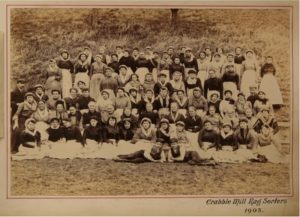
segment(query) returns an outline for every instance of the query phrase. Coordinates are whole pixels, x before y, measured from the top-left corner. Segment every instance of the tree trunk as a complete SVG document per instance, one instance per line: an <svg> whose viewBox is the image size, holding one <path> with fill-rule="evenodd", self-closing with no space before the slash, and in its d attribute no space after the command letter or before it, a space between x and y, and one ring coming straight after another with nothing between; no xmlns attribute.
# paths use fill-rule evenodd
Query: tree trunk
<svg viewBox="0 0 300 217"><path fill-rule="evenodd" d="M173 27L177 25L178 19L178 10L180 9L171 9L171 24Z"/></svg>

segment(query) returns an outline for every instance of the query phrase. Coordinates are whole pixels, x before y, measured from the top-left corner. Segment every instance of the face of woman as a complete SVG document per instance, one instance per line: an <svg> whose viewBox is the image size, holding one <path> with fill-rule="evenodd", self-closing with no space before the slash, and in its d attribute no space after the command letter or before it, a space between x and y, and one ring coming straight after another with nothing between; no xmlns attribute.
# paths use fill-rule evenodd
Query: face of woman
<svg viewBox="0 0 300 217"><path fill-rule="evenodd" d="M125 129L130 129L131 125L132 124L128 121L125 121L124 126Z"/></svg>
<svg viewBox="0 0 300 217"><path fill-rule="evenodd" d="M195 116L196 112L194 108L190 108L189 111L189 115L193 117Z"/></svg>
<svg viewBox="0 0 300 217"><path fill-rule="evenodd" d="M200 53L200 58L203 59L207 56L203 53Z"/></svg>
<svg viewBox="0 0 300 217"><path fill-rule="evenodd" d="M97 126L98 121L94 119L91 119L90 122L91 126L95 127L96 126Z"/></svg>
<svg viewBox="0 0 300 217"><path fill-rule="evenodd" d="M33 96L27 96L27 101L30 103L32 103L34 100Z"/></svg>
<svg viewBox="0 0 300 217"><path fill-rule="evenodd" d="M69 55L67 54L69 53L64 52L63 54L62 52L62 57L65 59L67 59Z"/></svg>
<svg viewBox="0 0 300 217"><path fill-rule="evenodd" d="M262 116L266 118L269 116L269 112L265 110L262 112Z"/></svg>
<svg viewBox="0 0 300 217"><path fill-rule="evenodd" d="M180 91L176 93L178 94L177 95L179 99L182 99L184 95L185 94L181 91Z"/></svg>
<svg viewBox="0 0 300 217"><path fill-rule="evenodd" d="M265 99L265 94L260 92L258 95L260 99Z"/></svg>
<svg viewBox="0 0 300 217"><path fill-rule="evenodd" d="M40 110L44 110L45 108L45 103L41 101L42 102L39 102L38 106Z"/></svg>
<svg viewBox="0 0 300 217"><path fill-rule="evenodd" d="M125 75L127 74L127 70L124 68L122 68L119 70L120 74Z"/></svg>
<svg viewBox="0 0 300 217"><path fill-rule="evenodd" d="M64 110L64 108L62 104L58 104L57 107L56 107L58 112L63 112Z"/></svg>
<svg viewBox="0 0 300 217"><path fill-rule="evenodd" d="M133 80L131 81L137 81L138 79L136 75L133 75L131 79Z"/></svg>
<svg viewBox="0 0 300 217"><path fill-rule="evenodd" d="M170 108L172 112L176 112L178 109L178 105L176 103L172 103Z"/></svg>
<svg viewBox="0 0 300 217"><path fill-rule="evenodd" d="M252 110L251 109L247 109L245 112L246 116L248 117L252 117Z"/></svg>
<svg viewBox="0 0 300 217"><path fill-rule="evenodd" d="M27 125L28 130L33 131L35 130L35 124L33 122L29 122Z"/></svg>
<svg viewBox="0 0 300 217"><path fill-rule="evenodd" d="M163 130L167 130L168 128L168 124L167 123L163 123L162 122L161 127Z"/></svg>
<svg viewBox="0 0 300 217"><path fill-rule="evenodd" d="M261 131L263 135L268 135L269 133L269 128L268 128L264 126L265 127L262 127Z"/></svg>
<svg viewBox="0 0 300 217"><path fill-rule="evenodd" d="M63 122L65 127L70 127L71 126L71 122L69 121L65 121Z"/></svg>
<svg viewBox="0 0 300 217"><path fill-rule="evenodd" d="M128 57L129 56L129 52L125 51L124 54L125 57Z"/></svg>
<svg viewBox="0 0 300 217"><path fill-rule="evenodd" d="M118 95L121 97L125 96L124 95L124 91L121 89L118 90Z"/></svg>
<svg viewBox="0 0 300 217"><path fill-rule="evenodd" d="M215 108L216 107L213 106L209 107L209 114L213 115L214 113L215 115Z"/></svg>
<svg viewBox="0 0 300 217"><path fill-rule="evenodd" d="M69 111L71 114L75 114L76 112L76 108L75 107L71 107L70 106Z"/></svg>
<svg viewBox="0 0 300 217"><path fill-rule="evenodd" d="M85 55L81 55L80 58L81 61L85 61L86 60L86 56Z"/></svg>
<svg viewBox="0 0 300 217"><path fill-rule="evenodd" d="M127 108L125 108L124 111L125 116L130 116L131 114L131 109Z"/></svg>
<svg viewBox="0 0 300 217"><path fill-rule="evenodd" d="M241 122L240 123L240 128L242 129L246 129L247 127L247 123L243 121Z"/></svg>
<svg viewBox="0 0 300 217"><path fill-rule="evenodd" d="M139 55L138 54L138 51L137 50L133 50L133 53L131 53L135 56Z"/></svg>
<svg viewBox="0 0 300 217"><path fill-rule="evenodd" d="M104 100L108 99L108 94L105 92L103 92L102 95L103 99L106 99Z"/></svg>
<svg viewBox="0 0 300 217"><path fill-rule="evenodd" d="M148 121L144 121L142 125L144 129L149 129L150 127L150 123Z"/></svg>
<svg viewBox="0 0 300 217"><path fill-rule="evenodd" d="M209 55L211 54L211 50L208 48L206 48L205 51L206 54Z"/></svg>
<svg viewBox="0 0 300 217"><path fill-rule="evenodd" d="M212 130L212 124L210 122L206 122L204 126L206 130Z"/></svg>
<svg viewBox="0 0 300 217"><path fill-rule="evenodd" d="M181 125L176 125L176 130L180 132L182 132L184 129L185 128Z"/></svg>
<svg viewBox="0 0 300 217"><path fill-rule="evenodd" d="M179 58L175 58L174 61L175 64L180 64L180 59Z"/></svg>
<svg viewBox="0 0 300 217"><path fill-rule="evenodd" d="M118 57L115 55L113 55L112 58L113 61L118 61Z"/></svg>
<svg viewBox="0 0 300 217"><path fill-rule="evenodd" d="M237 53L235 54L241 54L241 48L236 48L235 52Z"/></svg>
<svg viewBox="0 0 300 217"><path fill-rule="evenodd" d="M153 111L153 107L151 103L150 105L149 102L146 106L146 110L149 112Z"/></svg>
<svg viewBox="0 0 300 217"><path fill-rule="evenodd" d="M72 89L70 93L71 97L74 98L77 96L77 92L76 91Z"/></svg>
<svg viewBox="0 0 300 217"><path fill-rule="evenodd" d="M217 51L217 53L222 54L223 54L223 49L222 48L218 48Z"/></svg>
<svg viewBox="0 0 300 217"><path fill-rule="evenodd" d="M270 64L273 62L273 59L269 57L266 59L266 61L269 65Z"/></svg>
<svg viewBox="0 0 300 217"><path fill-rule="evenodd" d="M147 75L145 79L145 80L150 81L152 81L152 75Z"/></svg>
<svg viewBox="0 0 300 217"><path fill-rule="evenodd" d="M253 55L252 52L249 52L246 54L247 58L252 59Z"/></svg>
<svg viewBox="0 0 300 217"><path fill-rule="evenodd" d="M102 57L98 56L95 58L96 62L100 63L101 61L102 63Z"/></svg>
<svg viewBox="0 0 300 217"><path fill-rule="evenodd" d="M223 127L223 131L226 133L230 132L231 128L230 127L226 125L226 126Z"/></svg>
<svg viewBox="0 0 300 217"><path fill-rule="evenodd" d="M95 106L96 108L95 103L91 102L90 102L88 105L89 110L91 111L95 111Z"/></svg>
<svg viewBox="0 0 300 217"><path fill-rule="evenodd" d="M214 78L215 76L215 72L211 70L210 72L209 70L209 74L210 78Z"/></svg>
<svg viewBox="0 0 300 217"><path fill-rule="evenodd" d="M56 120L54 120L51 124L52 129L53 128L57 128L59 126L59 122Z"/></svg>
<svg viewBox="0 0 300 217"><path fill-rule="evenodd" d="M146 97L149 98L149 99L153 97L153 93L151 91L147 91L146 93Z"/></svg>
<svg viewBox="0 0 300 217"><path fill-rule="evenodd" d="M229 62L233 62L234 59L233 56L232 57L231 55L227 57L227 61Z"/></svg>
<svg viewBox="0 0 300 217"><path fill-rule="evenodd" d="M106 77L111 77L112 73L112 71L110 70L106 70L105 73Z"/></svg>
<svg viewBox="0 0 300 217"><path fill-rule="evenodd" d="M177 81L180 79L180 74L179 73L175 73L173 76L173 78L176 82Z"/></svg>
<svg viewBox="0 0 300 217"><path fill-rule="evenodd" d="M109 123L110 126L115 126L116 120L114 118L110 118L108 123Z"/></svg>
<svg viewBox="0 0 300 217"><path fill-rule="evenodd" d="M36 89L36 93L41 94L43 93L43 89L39 87L39 88Z"/></svg>

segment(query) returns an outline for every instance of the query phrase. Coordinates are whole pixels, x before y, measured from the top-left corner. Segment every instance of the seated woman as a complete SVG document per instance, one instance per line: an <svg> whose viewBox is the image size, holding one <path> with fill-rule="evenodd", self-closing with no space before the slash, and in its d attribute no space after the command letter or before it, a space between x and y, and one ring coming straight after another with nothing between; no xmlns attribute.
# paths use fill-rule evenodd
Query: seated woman
<svg viewBox="0 0 300 217"><path fill-rule="evenodd" d="M96 120L99 121L100 119L100 113L96 111L96 105L95 101L90 101L88 104L88 112L84 113L82 119L82 127L85 128L89 126L91 117L94 116L95 116L99 119Z"/></svg>
<svg viewBox="0 0 300 217"><path fill-rule="evenodd" d="M171 153L170 161L181 162L187 162L188 164L195 165L215 165L215 162L212 160L207 160L201 159L201 158L198 153L192 147L188 138L185 130L185 126L184 122L180 121L179 121L177 122L176 123L176 129L171 135L171 146L170 155Z"/></svg>
<svg viewBox="0 0 300 217"><path fill-rule="evenodd" d="M61 92L62 87L61 83L62 75L61 69L57 66L56 61L57 60L51 59L49 62L49 64L46 70L46 77L47 79L44 86L46 95L50 96L52 92L52 90L57 90Z"/></svg>
<svg viewBox="0 0 300 217"><path fill-rule="evenodd" d="M114 107L114 99L111 98L110 95L109 91L105 90L104 90L102 91L101 92L100 96L97 100L96 105L96 111L100 112L101 113L107 109L107 107L111 106Z"/></svg>
<svg viewBox="0 0 300 217"><path fill-rule="evenodd" d="M56 156L62 154L60 153L62 148L60 146L64 147L63 146L66 141L64 131L63 126L60 125L60 121L57 117L53 117L50 121L50 126L47 130L48 136L48 142L47 140L48 147L48 151L47 155L50 157L56 158Z"/></svg>
<svg viewBox="0 0 300 217"><path fill-rule="evenodd" d="M225 99L221 100L219 107L220 114L224 119L225 113L228 111L226 110L230 110L234 107L235 110L235 101L232 96L232 92L231 90L227 90L225 91L224 92L224 98Z"/></svg>
<svg viewBox="0 0 300 217"><path fill-rule="evenodd" d="M185 119L185 128L188 132L195 133L199 132L202 128L203 126L202 119L196 114L196 110L194 106L189 106L188 110L188 114L186 118Z"/></svg>
<svg viewBox="0 0 300 217"><path fill-rule="evenodd" d="M279 128L277 121L274 116L274 115L270 113L270 109L267 107L263 107L260 112L261 113L257 114L257 120L254 125L253 127L256 132L259 133L261 132L261 129L263 125L266 125L272 128L273 134L278 136Z"/></svg>
<svg viewBox="0 0 300 217"><path fill-rule="evenodd" d="M181 90L185 92L186 90L184 83L182 80L182 73L178 71L175 71L173 75L173 77L171 81L170 79L170 83L172 87L173 93L178 92L176 91ZM172 96L171 96L172 98L174 97Z"/></svg>
<svg viewBox="0 0 300 217"><path fill-rule="evenodd" d="M185 92L182 90L178 90L176 94L174 92L173 97L174 95L173 100L175 102L177 102L179 108L179 112L185 116L186 116L188 105L188 99L185 95Z"/></svg>
<svg viewBox="0 0 300 217"><path fill-rule="evenodd" d="M154 126L158 125L159 118L158 114L153 111L153 105L151 103L147 103L146 106L145 110L140 112L139 119L139 123L145 118L149 118L151 120L151 124Z"/></svg>
<svg viewBox="0 0 300 217"><path fill-rule="evenodd" d="M158 97L154 100L153 104L154 110L154 112L157 112L160 118L165 117L169 114L170 103L170 99L169 95L168 90L167 88L161 88L161 91Z"/></svg>
<svg viewBox="0 0 300 217"><path fill-rule="evenodd" d="M59 90L55 90L55 89L51 91L51 96L50 96L48 101L47 102L48 109L51 111L55 111L56 109L56 104L58 101L62 101L61 96L61 92Z"/></svg>
<svg viewBox="0 0 300 217"><path fill-rule="evenodd" d="M188 106L194 106L196 109L196 114L203 118L208 109L208 105L207 101L202 94L200 89L199 88L195 88L193 91L193 95L188 101Z"/></svg>
<svg viewBox="0 0 300 217"><path fill-rule="evenodd" d="M25 121L25 128L20 135L20 145L17 153L11 157L13 160L32 159L40 159L44 157L42 153L40 148L41 144L41 136L39 132L35 128L35 120L31 118L30 118Z"/></svg>
<svg viewBox="0 0 300 217"><path fill-rule="evenodd" d="M139 104L139 107L138 112L140 113L146 110L146 105L147 103L151 103L153 107L154 103L154 101L155 99L153 90L149 89L147 89Z"/></svg>
<svg viewBox="0 0 300 217"><path fill-rule="evenodd" d="M81 123L82 115L80 112L80 111L77 110L75 106L71 105L73 106L70 106L68 112L67 110L68 114L68 118L70 118L72 125L75 125L79 127Z"/></svg>
<svg viewBox="0 0 300 217"><path fill-rule="evenodd" d="M225 120L222 125L219 136L219 146L217 152L215 153L213 157L217 162L228 163L238 163L238 157L236 152L235 152L238 148L236 142L235 144L234 135L234 131L232 130L232 126L231 122L226 122Z"/></svg>
<svg viewBox="0 0 300 217"><path fill-rule="evenodd" d="M248 108L252 108L251 102L247 101L246 100L245 96L242 92L238 93L237 97L238 97L235 103L236 110L239 117L242 118L240 117L245 117L245 110Z"/></svg>
<svg viewBox="0 0 300 217"><path fill-rule="evenodd" d="M131 110L131 104L130 99L124 89L124 88L119 87L117 91L117 94L115 100L115 111L114 113L118 120L119 119L120 119L122 115L125 108L130 108Z"/></svg>
<svg viewBox="0 0 300 217"><path fill-rule="evenodd" d="M139 113L138 115L139 105L141 100L141 96L135 88L131 88L129 91L129 97L131 105L132 110L132 114L136 117L138 117Z"/></svg>
<svg viewBox="0 0 300 217"><path fill-rule="evenodd" d="M131 77L132 72L129 72L127 66L125 65L120 65L119 68L119 74L116 78L119 86L120 87L124 88L129 81Z"/></svg>
<svg viewBox="0 0 300 217"><path fill-rule="evenodd" d="M239 148L236 150L238 157L238 161L241 162L248 162L256 159L256 155L254 153L255 148L256 150L257 143L257 139L254 130L250 129L248 126L248 120L245 118L241 118L239 122L239 128L235 131L234 136L234 138L235 146Z"/></svg>
<svg viewBox="0 0 300 217"><path fill-rule="evenodd" d="M194 70L192 69L188 71L188 76L185 82L185 84L187 95L188 97L192 97L193 93L193 91L195 88L199 88L202 92L203 90L202 83L200 79L198 78L197 77L197 72Z"/></svg>
<svg viewBox="0 0 300 217"><path fill-rule="evenodd" d="M130 92L128 91L133 88L137 90L138 94L142 94L142 91L143 89L138 77L138 75L134 74L132 74L129 80L125 86L124 88L126 92Z"/></svg>
<svg viewBox="0 0 300 217"><path fill-rule="evenodd" d="M123 124L124 120L128 120L128 119L130 120L132 129L135 129L133 130L137 129L138 125L138 121L137 117L132 114L132 110L131 109L127 107L128 108L124 108L124 111L120 119L119 126L120 124L120 126L124 124L124 122Z"/></svg>
<svg viewBox="0 0 300 217"><path fill-rule="evenodd" d="M253 106L255 114L258 114L261 110L263 108L268 108L272 114L273 112L273 107L271 103L270 103L268 98L267 100L265 93L263 91L259 91L258 94L258 99L254 102L254 106Z"/></svg>
<svg viewBox="0 0 300 217"><path fill-rule="evenodd" d="M75 126L72 125L70 119L65 119L63 122L64 126L62 127L63 133L64 142L61 143L52 147L51 154L50 156L55 158L64 159L72 159L76 157L81 157L81 153L84 145L82 136L79 127Z"/></svg>
<svg viewBox="0 0 300 217"><path fill-rule="evenodd" d="M116 117L112 116L110 116L107 121L107 123L102 129L102 144L100 149L101 149L99 154L98 157L106 159L112 159L116 157L118 153L119 132L119 128L117 124L117 120Z"/></svg>
<svg viewBox="0 0 300 217"><path fill-rule="evenodd" d="M213 92L211 95L209 100L208 101L208 107L212 105L215 107L215 112L219 114L220 114L220 102L221 104L220 96L218 92Z"/></svg>
<svg viewBox="0 0 300 217"><path fill-rule="evenodd" d="M178 121L184 121L185 118L182 113L179 112L181 111L179 111L177 102L171 102L170 107L170 114L166 116L166 120L167 118L168 120L171 125L171 127L175 127L175 123Z"/></svg>
<svg viewBox="0 0 300 217"><path fill-rule="evenodd" d="M41 100L38 102L37 109L32 115L32 117L36 122L36 129L38 129L41 135L41 141L47 140L48 136L47 132L46 131L49 126L48 124L50 120L50 115L47 107L45 101Z"/></svg>
<svg viewBox="0 0 300 217"><path fill-rule="evenodd" d="M210 121L212 125L214 130L217 132L219 132L219 129L221 125L222 121L222 120L221 116L217 113L216 112L215 106L213 105L211 105L208 110L208 113L203 117L203 121L209 120Z"/></svg>
<svg viewBox="0 0 300 217"><path fill-rule="evenodd" d="M219 135L213 128L213 126L210 120L206 120L205 122L204 120L204 128L199 132L198 137L198 144L200 148L199 150L198 148L198 152L200 156L206 159L211 159L219 146Z"/></svg>
<svg viewBox="0 0 300 217"><path fill-rule="evenodd" d="M97 116L91 116L89 119L89 125L84 129L83 136L84 149L82 153L82 157L89 158L96 158L98 153L101 146L100 144L102 140L102 129L99 125L99 117Z"/></svg>
<svg viewBox="0 0 300 217"><path fill-rule="evenodd" d="M83 114L87 112L88 112L88 105L90 101L94 101L96 100L91 97L90 98L90 93L88 88L85 88L82 90L82 94L79 96L77 101L78 105L78 110Z"/></svg>
<svg viewBox="0 0 300 217"><path fill-rule="evenodd" d="M170 129L170 124L168 120L164 118L160 120L158 131L157 129L156 134L157 139L156 141L162 145L163 153L163 159L167 161L170 161L170 156L171 158L170 151L170 146L171 142L170 137L171 130Z"/></svg>
<svg viewBox="0 0 300 217"><path fill-rule="evenodd" d="M258 119L257 118L257 117L253 115L253 112L252 108L246 108L245 112L245 116L248 120L248 125L250 129L253 129L255 124L256 124Z"/></svg>
<svg viewBox="0 0 300 217"><path fill-rule="evenodd" d="M155 83L154 88L154 93L156 98L159 94L162 87L166 87L169 91L170 95L172 95L173 89L172 91L172 86L167 80L167 75L164 73L159 73L158 76L158 81Z"/></svg>
<svg viewBox="0 0 300 217"><path fill-rule="evenodd" d="M57 101L56 104L56 109L55 111L51 111L50 113L50 117L51 119L55 117L56 119L57 117L60 123L60 125L63 125L63 120L69 119L68 114L65 110L65 105L63 101Z"/></svg>
<svg viewBox="0 0 300 217"><path fill-rule="evenodd" d="M78 108L78 90L75 88L70 88L69 91L70 92L69 97L64 98L65 104L66 104L66 108L68 111L71 106L75 106L75 108Z"/></svg>
<svg viewBox="0 0 300 217"><path fill-rule="evenodd" d="M257 137L258 142L257 151L258 154L266 158L267 161L273 163L288 163L288 158L282 154L281 149L281 145L278 141L274 135L272 131L273 131L271 127L267 125L262 125L261 130Z"/></svg>
<svg viewBox="0 0 300 217"><path fill-rule="evenodd" d="M235 107L231 106L229 106L226 110L226 111L223 117L223 121L230 122L232 125L233 130L235 131L239 126L239 119L237 114L235 110Z"/></svg>
<svg viewBox="0 0 300 217"><path fill-rule="evenodd" d="M145 76L145 78L144 82L142 86L143 88L143 92L145 92L145 90L149 89L154 90L155 82L153 78L153 74L152 73L147 73Z"/></svg>
<svg viewBox="0 0 300 217"><path fill-rule="evenodd" d="M100 82L100 91L101 91L105 90L109 92L110 97L113 99L115 98L115 93L116 95L118 87L118 83L117 81L113 76L113 69L109 67L108 66L105 70L105 76Z"/></svg>
<svg viewBox="0 0 300 217"><path fill-rule="evenodd" d="M49 98L45 93L44 86L40 84L38 84L34 86L34 98L37 103L39 101L42 100L46 102Z"/></svg>

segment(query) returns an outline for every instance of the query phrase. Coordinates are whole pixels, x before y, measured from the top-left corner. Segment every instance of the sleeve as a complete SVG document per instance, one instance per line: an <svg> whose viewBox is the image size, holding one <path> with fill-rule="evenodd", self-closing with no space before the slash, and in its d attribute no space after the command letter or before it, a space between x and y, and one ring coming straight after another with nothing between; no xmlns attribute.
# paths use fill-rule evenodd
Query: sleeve
<svg viewBox="0 0 300 217"><path fill-rule="evenodd" d="M194 63L196 72L198 73L199 69L198 63L196 58L194 58Z"/></svg>
<svg viewBox="0 0 300 217"><path fill-rule="evenodd" d="M199 131L198 136L198 144L201 149L202 145L202 135L203 131L201 131L203 130Z"/></svg>
<svg viewBox="0 0 300 217"><path fill-rule="evenodd" d="M207 79L204 83L204 97L207 98L208 88L208 81Z"/></svg>
<svg viewBox="0 0 300 217"><path fill-rule="evenodd" d="M40 147L41 143L41 134L38 130L36 133L36 138L37 146Z"/></svg>

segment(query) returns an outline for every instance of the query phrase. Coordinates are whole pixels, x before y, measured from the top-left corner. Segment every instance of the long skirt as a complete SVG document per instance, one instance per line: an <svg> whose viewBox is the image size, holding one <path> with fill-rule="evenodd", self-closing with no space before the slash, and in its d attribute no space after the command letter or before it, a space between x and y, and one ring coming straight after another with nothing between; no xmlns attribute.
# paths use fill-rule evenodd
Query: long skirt
<svg viewBox="0 0 300 217"><path fill-rule="evenodd" d="M65 69L62 69L62 97L65 98L70 96L70 88L72 88L72 76L69 70Z"/></svg>
<svg viewBox="0 0 300 217"><path fill-rule="evenodd" d="M36 121L36 129L40 132L41 136L41 141L43 141L47 140L49 135L48 134L46 130L49 128L49 125L46 123L42 121L38 121L37 123Z"/></svg>
<svg viewBox="0 0 300 217"><path fill-rule="evenodd" d="M78 87L78 82L81 81L85 83L86 88L90 87L89 86L90 79L88 75L88 72L79 72L81 73L77 73L75 76L74 87Z"/></svg>
<svg viewBox="0 0 300 217"><path fill-rule="evenodd" d="M49 144L50 146L49 157L53 158L64 159L71 159L82 156L81 155L82 149L83 149L82 144L79 143L74 140L70 140L65 142L64 141L54 142L50 142Z"/></svg>
<svg viewBox="0 0 300 217"><path fill-rule="evenodd" d="M158 80L158 69L157 68L153 68L152 72L153 78L153 79L155 82L155 84Z"/></svg>
<svg viewBox="0 0 300 217"><path fill-rule="evenodd" d="M250 90L249 87L251 86L255 86L256 84L256 73L257 75L256 71L252 70L246 70L243 74L243 75L241 79L241 90L245 95L246 99L250 94Z"/></svg>
<svg viewBox="0 0 300 217"><path fill-rule="evenodd" d="M202 87L204 88L204 83L207 78L208 78L207 71L205 70L201 70L203 71L199 71L197 77L200 79Z"/></svg>
<svg viewBox="0 0 300 217"><path fill-rule="evenodd" d="M276 79L273 74L272 76L270 73L263 76L260 86L260 90L264 91L267 97L272 105L276 104L277 105L282 105L283 103L282 95L280 89L280 88Z"/></svg>
<svg viewBox="0 0 300 217"><path fill-rule="evenodd" d="M223 94L224 96L224 92L227 90L233 91L232 92L232 96L235 101L237 98L237 96L238 92L236 83L232 82L223 82Z"/></svg>
<svg viewBox="0 0 300 217"><path fill-rule="evenodd" d="M237 158L239 162L249 162L249 160L254 159L258 158L257 157L253 152L253 150L247 148L247 145L240 145L238 150L236 150Z"/></svg>
<svg viewBox="0 0 300 217"><path fill-rule="evenodd" d="M139 80L141 83L142 86L144 83L145 77L148 72L149 74L149 69L145 67L141 67L143 68L138 68L135 73L136 74L138 75L139 79Z"/></svg>
<svg viewBox="0 0 300 217"><path fill-rule="evenodd" d="M51 91L52 93L52 90L57 90L61 91L61 82L55 79L57 78L55 76L51 76L46 80L45 87L45 91L46 95L50 96L52 95Z"/></svg>
<svg viewBox="0 0 300 217"><path fill-rule="evenodd" d="M100 83L101 81L104 77L104 75L100 73L92 75L90 82L90 96L95 99L97 99L99 97L100 93Z"/></svg>
<svg viewBox="0 0 300 217"><path fill-rule="evenodd" d="M265 146L258 146L257 151L257 153L266 157L268 161L268 162L275 163L288 163L288 158L282 154L280 152L273 143L269 145Z"/></svg>
<svg viewBox="0 0 300 217"><path fill-rule="evenodd" d="M213 157L216 162L225 163L239 163L240 161L239 157L237 153L238 152L233 151L233 147L231 146L223 146L222 149L215 152Z"/></svg>
<svg viewBox="0 0 300 217"><path fill-rule="evenodd" d="M30 148L28 148L20 144L18 153L12 155L12 160L18 160L35 159L42 159L44 156L43 152L42 152L40 147Z"/></svg>

